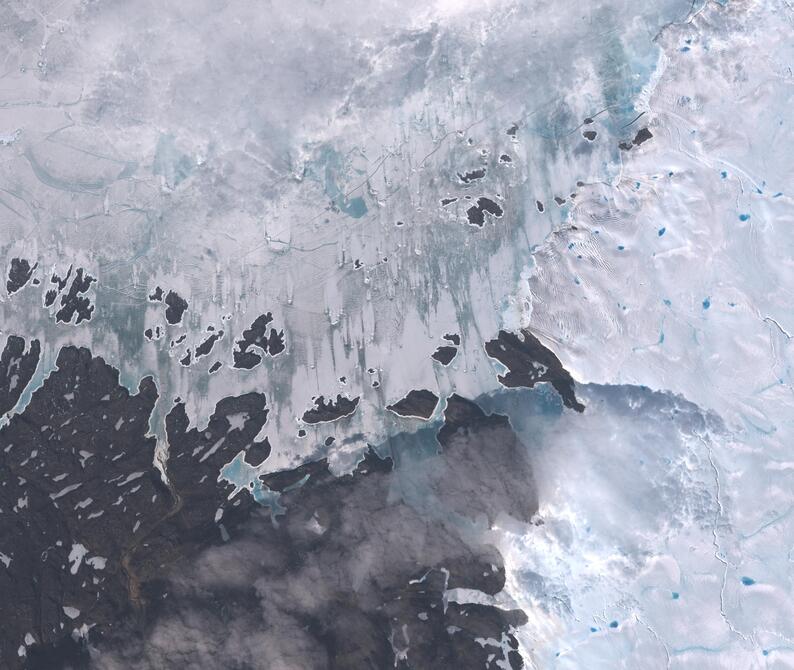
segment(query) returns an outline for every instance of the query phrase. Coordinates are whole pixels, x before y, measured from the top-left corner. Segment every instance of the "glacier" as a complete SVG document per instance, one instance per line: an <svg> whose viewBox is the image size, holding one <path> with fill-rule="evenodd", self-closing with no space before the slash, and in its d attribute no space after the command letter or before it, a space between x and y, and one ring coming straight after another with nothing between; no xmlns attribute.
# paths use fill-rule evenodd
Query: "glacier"
<svg viewBox="0 0 794 670"><path fill-rule="evenodd" d="M492 543L504 558L505 587L492 595L458 588L453 599L522 609L528 619L515 630L524 664L533 668L782 668L794 664L791 623L792 399L793 273L792 6L785 0L557 3L441 0L430 3L228 3L82 2L4 3L0 92L0 239L8 281L0 296L3 334L41 343L40 357L23 389L11 375L3 431L22 417L54 374L63 347L85 347L115 370L132 403L152 403L140 440L152 445L160 486L181 491L169 473L177 441L213 434L212 447L194 446L214 469L207 477L266 508L260 523L277 524L298 507L303 484L271 489L265 482L323 461L340 482L360 471L372 448L397 462L389 500L447 524L465 494L438 486L426 472L451 397L472 398L488 414L504 416L526 452L538 505L531 521L480 516L453 524L464 537ZM581 414L546 387L509 389L499 380L508 370L484 348L499 332L531 331L575 381ZM419 389L440 401L427 417L385 411ZM68 627L94 626L91 613L68 605ZM9 643L17 663L33 645L22 635ZM14 564L13 547L0 543L0 572ZM217 508L218 537L228 542L227 509ZM267 455L259 466L244 460L248 445ZM223 405L231 397L246 399L243 411Z"/></svg>

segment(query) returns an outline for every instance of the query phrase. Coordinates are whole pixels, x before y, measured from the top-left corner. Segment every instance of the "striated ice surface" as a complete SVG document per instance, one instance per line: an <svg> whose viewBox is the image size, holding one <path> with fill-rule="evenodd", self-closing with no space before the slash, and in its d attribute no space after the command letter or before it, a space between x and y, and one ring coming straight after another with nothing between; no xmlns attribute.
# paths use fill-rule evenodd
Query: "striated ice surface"
<svg viewBox="0 0 794 670"><path fill-rule="evenodd" d="M7 76L0 114L0 127L16 139L2 148L4 256L37 262L38 287L30 283L0 304L5 319L44 342L39 371L48 369L63 343L87 345L121 370L122 379L133 390L143 375L154 374L161 394L151 430L163 439L162 418L176 396L184 399L196 425L229 393L265 389L274 401L270 420L281 438L272 445L284 462L320 441L295 442L296 422L317 395L338 393L342 376L363 396L348 432L392 432L380 409L420 385L471 391L497 386L480 342L501 327L505 305L531 260L531 248L566 220L578 180L606 181L617 175L618 142L632 132L639 97L652 80L662 51L654 38L663 25L688 16L690 2L671 0L645 7L616 1L584 8L574 22L556 6L379 3L376 14L354 6L336 13L312 2L264 11L247 3L191 3L190 9L141 2L86 6L67 2L51 8L8 5L9 22L20 38L6 41ZM94 307L89 320L62 325L53 307L41 307L53 273L63 279L71 265L95 278L84 294ZM270 312L287 348L249 371L231 368L235 343L258 316ZM465 196L501 202L502 218L485 214L482 229L467 224ZM463 332L460 352L449 368L441 368L429 358L446 332ZM180 323L170 326L163 302L148 299L157 288L188 301ZM181 364L206 339L208 326L225 332L209 355ZM591 143L580 134L586 117L593 117L599 140ZM206 372L215 359L223 364L212 376ZM461 179L485 167L485 177Z"/></svg>

